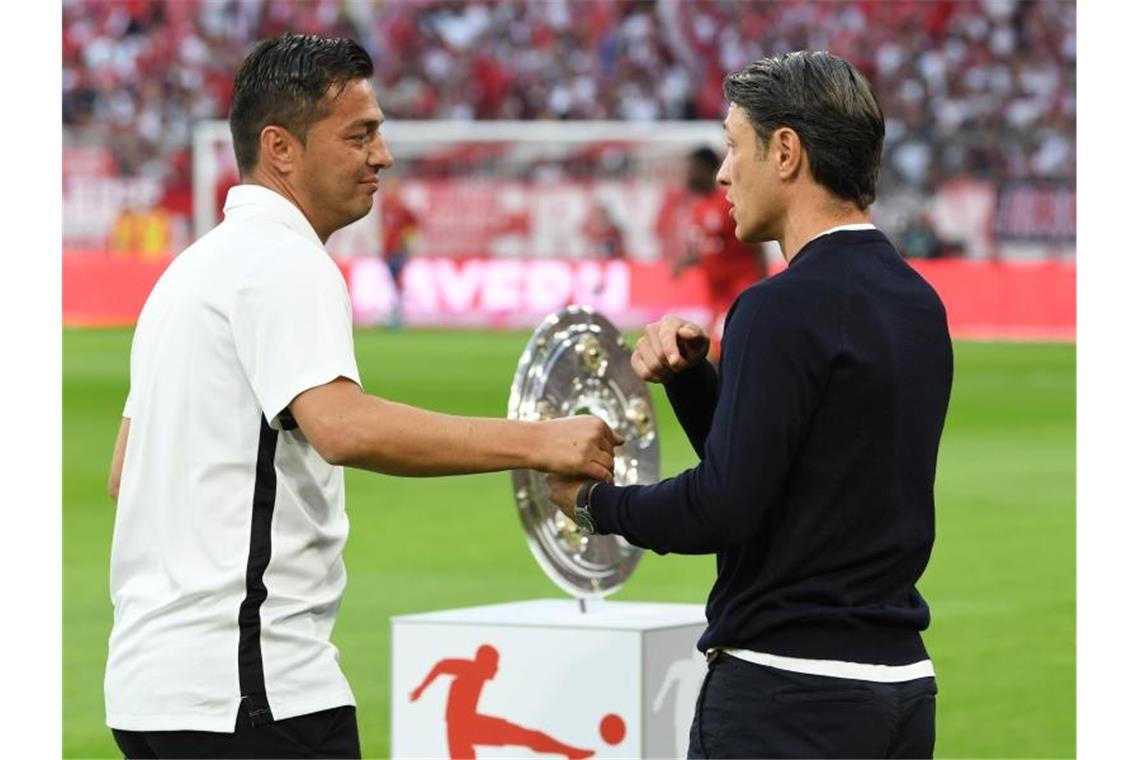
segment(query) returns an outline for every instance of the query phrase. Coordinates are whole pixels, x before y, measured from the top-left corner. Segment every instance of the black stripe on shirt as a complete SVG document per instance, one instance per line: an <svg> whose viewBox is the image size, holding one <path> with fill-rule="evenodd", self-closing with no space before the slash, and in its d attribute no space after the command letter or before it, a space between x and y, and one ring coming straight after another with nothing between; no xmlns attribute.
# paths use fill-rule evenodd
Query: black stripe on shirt
<svg viewBox="0 0 1140 760"><path fill-rule="evenodd" d="M240 691L251 721L254 726L272 723L274 719L267 698L260 639L261 632L260 607L268 595L264 582L264 574L271 557L271 529L276 490L275 454L278 434L262 415L256 466L251 521L250 545L246 573L246 595L239 609L239 638L238 659Z"/></svg>

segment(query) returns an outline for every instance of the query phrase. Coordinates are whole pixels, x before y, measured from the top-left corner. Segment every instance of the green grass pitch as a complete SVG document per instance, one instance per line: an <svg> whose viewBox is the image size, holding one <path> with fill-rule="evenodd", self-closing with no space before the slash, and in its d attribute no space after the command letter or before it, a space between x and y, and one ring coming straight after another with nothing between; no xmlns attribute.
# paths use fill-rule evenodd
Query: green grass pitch
<svg viewBox="0 0 1140 760"><path fill-rule="evenodd" d="M938 757L1070 757L1075 755L1075 347L1071 344L957 343L953 395L937 473L937 545L920 588L932 606L933 625L926 635L939 681ZM390 617L398 614L561 595L532 560L513 509L507 474L435 479L400 479L349 470L347 484L351 532L346 552L349 582L334 638L357 699L363 754L388 755ZM65 757L110 757L118 755L103 718L102 680L111 615L107 576L114 507L105 493L107 467L126 391L129 331L65 331L63 359L64 458L63 465L63 751ZM442 412L503 416L509 383L527 336L517 333L360 331L356 353L368 391ZM617 600L702 602L715 572L712 557L659 557L649 552ZM654 389L662 440L662 474L670 475L696 462L658 387Z"/></svg>

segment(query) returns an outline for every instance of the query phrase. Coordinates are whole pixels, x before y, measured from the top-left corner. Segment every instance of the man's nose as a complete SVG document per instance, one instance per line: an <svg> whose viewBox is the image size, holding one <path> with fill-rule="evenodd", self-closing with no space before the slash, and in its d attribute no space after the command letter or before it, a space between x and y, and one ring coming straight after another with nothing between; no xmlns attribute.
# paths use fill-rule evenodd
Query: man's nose
<svg viewBox="0 0 1140 760"><path fill-rule="evenodd" d="M722 162L716 176L717 183L724 186L729 186L730 183L727 168L727 163L728 161L727 156Z"/></svg>
<svg viewBox="0 0 1140 760"><path fill-rule="evenodd" d="M394 159L383 137L377 135L376 139L373 141L371 150L368 157L369 165L373 166L377 166L383 169L391 168L394 164Z"/></svg>

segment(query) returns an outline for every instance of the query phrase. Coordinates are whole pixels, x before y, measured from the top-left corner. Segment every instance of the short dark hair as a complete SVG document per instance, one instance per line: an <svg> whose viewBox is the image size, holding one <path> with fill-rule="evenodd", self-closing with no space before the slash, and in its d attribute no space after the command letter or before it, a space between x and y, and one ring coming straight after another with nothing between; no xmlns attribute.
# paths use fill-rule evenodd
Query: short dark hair
<svg viewBox="0 0 1140 760"><path fill-rule="evenodd" d="M722 160L721 156L712 148L707 146L703 146L690 152L688 157L691 162L701 165L714 171L718 170Z"/></svg>
<svg viewBox="0 0 1140 760"><path fill-rule="evenodd" d="M282 126L304 144L308 129L330 113L329 104L321 102L331 86L338 86L342 90L354 80L371 78L374 70L371 57L359 44L349 38L331 38L291 33L259 42L242 63L235 78L233 99L229 120L235 155L239 169L243 175L255 167L258 161L261 130L270 125Z"/></svg>
<svg viewBox="0 0 1140 760"><path fill-rule="evenodd" d="M846 60L825 52L798 51L759 60L724 79L724 92L727 98L744 110L764 149L776 128L787 127L796 132L807 153L812 176L835 196L855 202L863 210L874 201L884 138L884 121L882 111L867 79Z"/></svg>

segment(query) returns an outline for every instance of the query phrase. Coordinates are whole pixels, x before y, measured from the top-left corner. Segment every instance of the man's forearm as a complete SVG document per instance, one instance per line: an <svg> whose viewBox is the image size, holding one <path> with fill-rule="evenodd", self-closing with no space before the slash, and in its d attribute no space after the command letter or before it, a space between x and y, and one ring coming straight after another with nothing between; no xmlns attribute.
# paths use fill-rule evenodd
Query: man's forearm
<svg viewBox="0 0 1140 760"><path fill-rule="evenodd" d="M340 428L344 439L338 464L399 476L428 476L477 473L537 466L540 443L536 424L502 419L465 417L437 413L363 394Z"/></svg>
<svg viewBox="0 0 1140 760"><path fill-rule="evenodd" d="M454 416L429 411L363 393L358 385L345 377L308 389L295 397L288 406L304 435L327 462L401 476L425 476L463 474L525 468L603 480L613 477L613 447L624 442L601 419L588 415L536 422Z"/></svg>

